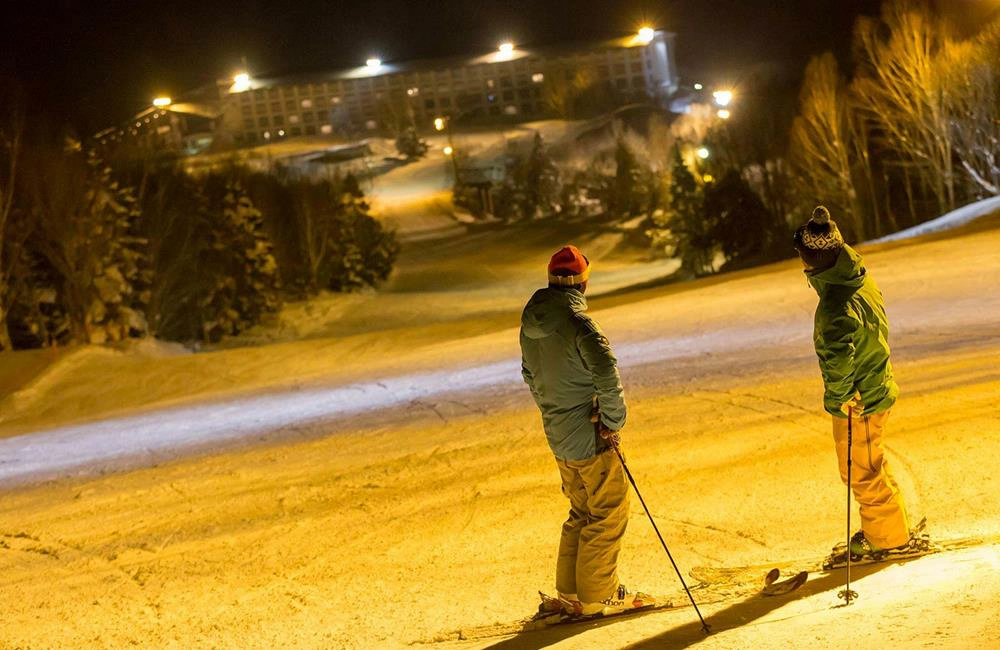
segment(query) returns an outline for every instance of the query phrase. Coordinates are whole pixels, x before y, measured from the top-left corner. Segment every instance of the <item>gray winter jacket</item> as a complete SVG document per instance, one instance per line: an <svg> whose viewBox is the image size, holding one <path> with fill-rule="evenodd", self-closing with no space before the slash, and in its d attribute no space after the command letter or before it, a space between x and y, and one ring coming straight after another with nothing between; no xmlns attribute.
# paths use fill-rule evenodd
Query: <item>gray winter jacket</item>
<svg viewBox="0 0 1000 650"><path fill-rule="evenodd" d="M522 374L542 414L543 424L550 447L557 458L564 460L586 460L607 449L607 443L597 435L591 417L593 397L598 399L602 422L608 429L619 430L625 425L626 407L616 359L606 338L595 321L586 314L587 304L583 294L575 289L549 288L536 291L522 313L520 339L522 354Z"/></svg>

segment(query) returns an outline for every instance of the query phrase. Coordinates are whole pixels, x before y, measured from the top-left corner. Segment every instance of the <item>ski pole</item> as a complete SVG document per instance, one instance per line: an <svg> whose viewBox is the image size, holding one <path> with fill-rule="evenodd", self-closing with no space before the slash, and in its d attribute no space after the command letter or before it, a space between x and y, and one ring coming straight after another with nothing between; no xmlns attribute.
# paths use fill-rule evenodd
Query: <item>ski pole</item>
<svg viewBox="0 0 1000 650"><path fill-rule="evenodd" d="M850 589L851 551L850 545L851 537L850 525L851 517L851 492L852 462L853 406L848 406L847 463L847 542L846 587L838 596L845 599L845 605L850 605L852 598L857 598L857 593Z"/></svg>
<svg viewBox="0 0 1000 650"><path fill-rule="evenodd" d="M620 451L616 440L611 440L611 445L619 459L625 472L651 523L654 530L676 573L701 622L703 631L708 635L711 629L704 619L687 585L654 520L650 511L647 506L625 461L623 456Z"/></svg>

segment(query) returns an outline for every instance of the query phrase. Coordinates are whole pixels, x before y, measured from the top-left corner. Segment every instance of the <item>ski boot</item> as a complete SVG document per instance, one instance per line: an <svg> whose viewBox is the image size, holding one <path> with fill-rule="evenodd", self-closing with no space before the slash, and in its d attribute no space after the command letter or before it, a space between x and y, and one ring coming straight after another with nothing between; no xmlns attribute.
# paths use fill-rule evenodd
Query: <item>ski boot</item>
<svg viewBox="0 0 1000 650"><path fill-rule="evenodd" d="M624 585L620 585L611 597L596 603L583 603L581 611L582 616L609 616L622 613L627 611L657 605L656 597L640 592L631 592Z"/></svg>

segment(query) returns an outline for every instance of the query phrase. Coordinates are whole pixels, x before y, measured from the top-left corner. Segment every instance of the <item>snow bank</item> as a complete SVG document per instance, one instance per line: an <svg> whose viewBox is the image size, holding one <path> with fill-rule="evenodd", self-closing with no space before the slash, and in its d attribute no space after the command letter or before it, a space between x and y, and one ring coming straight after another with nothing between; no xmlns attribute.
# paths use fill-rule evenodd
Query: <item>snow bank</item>
<svg viewBox="0 0 1000 650"><path fill-rule="evenodd" d="M870 241L865 243L875 244L903 240L933 233L954 229L996 211L1000 209L1000 196L985 199L959 208L937 218L910 228Z"/></svg>

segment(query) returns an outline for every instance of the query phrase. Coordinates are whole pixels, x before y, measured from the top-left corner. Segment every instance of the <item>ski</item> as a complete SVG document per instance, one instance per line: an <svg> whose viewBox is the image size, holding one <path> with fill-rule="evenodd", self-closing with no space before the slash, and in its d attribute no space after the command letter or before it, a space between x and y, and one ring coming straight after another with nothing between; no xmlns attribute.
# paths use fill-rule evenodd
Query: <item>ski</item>
<svg viewBox="0 0 1000 650"><path fill-rule="evenodd" d="M846 564L845 546L839 543L830 554L819 558L798 560L762 565L753 565L729 567L710 567L696 566L689 571L689 575L700 583L697 588L704 589L711 587L748 585L759 584L760 576L773 569L788 575L804 571L811 574L839 569ZM870 556L852 560L852 565L859 566L915 559L926 555L963 549L996 542L1000 536L955 538L948 540L931 540L922 534L915 546L893 551L887 551Z"/></svg>
<svg viewBox="0 0 1000 650"><path fill-rule="evenodd" d="M760 592L762 596L771 597L783 595L790 593L805 584L808 578L808 572L804 571L799 572L793 576L784 580L777 580L777 576L772 577L773 573L779 570L773 569L768 575L768 579L765 585Z"/></svg>
<svg viewBox="0 0 1000 650"><path fill-rule="evenodd" d="M562 609L561 601L556 597L539 592L541 600L536 614L516 622L458 629L458 640L470 640L491 638L541 630L557 626L579 624L629 617L641 613L676 608L670 599L658 597L656 604L608 615L600 614L585 616L576 616L565 613Z"/></svg>

